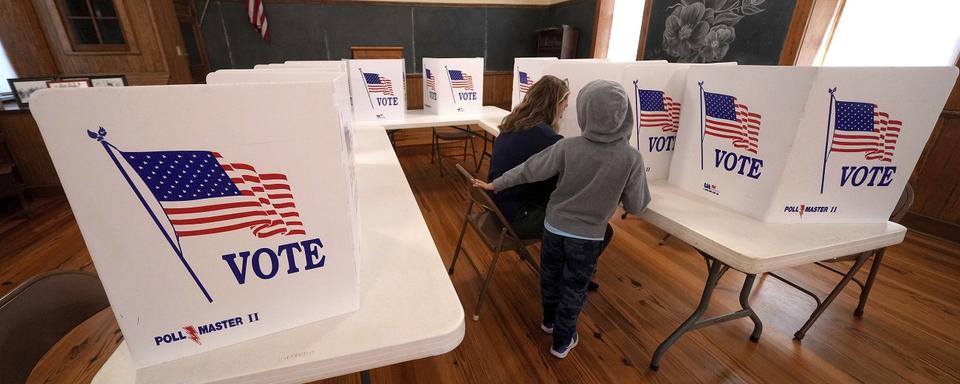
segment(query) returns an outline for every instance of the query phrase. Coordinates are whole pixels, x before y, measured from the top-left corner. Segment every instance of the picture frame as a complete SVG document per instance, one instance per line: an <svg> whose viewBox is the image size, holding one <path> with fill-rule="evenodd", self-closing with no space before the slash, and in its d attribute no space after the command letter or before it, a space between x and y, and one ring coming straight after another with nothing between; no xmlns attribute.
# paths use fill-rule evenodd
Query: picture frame
<svg viewBox="0 0 960 384"><path fill-rule="evenodd" d="M55 79L55 77L30 77L26 78L15 78L7 79L8 84L19 107L25 109L29 108L29 103L30 95L37 90L48 88L47 82Z"/></svg>
<svg viewBox="0 0 960 384"><path fill-rule="evenodd" d="M127 78L125 74L116 74L114 75L105 75L89 76L91 83L92 87L113 87L128 86Z"/></svg>
<svg viewBox="0 0 960 384"><path fill-rule="evenodd" d="M89 78L66 78L68 79L55 80L51 80L47 81L48 88L88 88L93 87Z"/></svg>

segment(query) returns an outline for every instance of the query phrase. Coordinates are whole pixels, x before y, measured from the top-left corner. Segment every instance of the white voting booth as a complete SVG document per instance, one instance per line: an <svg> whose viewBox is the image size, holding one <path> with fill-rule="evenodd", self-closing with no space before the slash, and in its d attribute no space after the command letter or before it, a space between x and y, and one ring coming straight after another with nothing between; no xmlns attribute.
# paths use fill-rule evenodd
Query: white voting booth
<svg viewBox="0 0 960 384"><path fill-rule="evenodd" d="M350 83L350 94L352 94L354 118L358 121L397 120L403 119L406 111L406 96L404 62L403 58L390 60L347 60Z"/></svg>
<svg viewBox="0 0 960 384"><path fill-rule="evenodd" d="M628 94L634 115L634 132L630 140L631 145L642 153L646 170L646 175L649 180L666 179L668 175L679 124L680 112L684 104L684 89L686 82L687 69L696 64L664 63L666 64L647 64L629 65L624 67L622 85ZM736 63L719 63L710 65L736 65Z"/></svg>
<svg viewBox="0 0 960 384"><path fill-rule="evenodd" d="M791 223L808 222L853 223L886 222L915 166L957 75L956 67L918 68L859 68L728 66L695 66L688 70L680 127L669 177L669 183L762 221Z"/></svg>
<svg viewBox="0 0 960 384"><path fill-rule="evenodd" d="M517 106L524 98L532 86L543 76L545 67L558 61L556 57L519 57L514 59L511 110Z"/></svg>
<svg viewBox="0 0 960 384"><path fill-rule="evenodd" d="M478 114L482 112L484 71L484 58L425 58L423 60L423 89L424 111L430 114L448 115L457 114Z"/></svg>
<svg viewBox="0 0 960 384"><path fill-rule="evenodd" d="M570 93L568 100L569 106L559 122L559 134L568 137L580 136L581 131L577 119L576 102L579 91L588 83L595 80L609 80L619 82L623 81L623 70L630 65L645 65L653 63L665 63L665 61L613 62L590 60L559 60L544 67L544 74L549 74L568 81Z"/></svg>
<svg viewBox="0 0 960 384"><path fill-rule="evenodd" d="M346 166L333 82L68 89L45 90L36 94L31 107L127 344L135 367L151 366L358 310L357 258Z"/></svg>

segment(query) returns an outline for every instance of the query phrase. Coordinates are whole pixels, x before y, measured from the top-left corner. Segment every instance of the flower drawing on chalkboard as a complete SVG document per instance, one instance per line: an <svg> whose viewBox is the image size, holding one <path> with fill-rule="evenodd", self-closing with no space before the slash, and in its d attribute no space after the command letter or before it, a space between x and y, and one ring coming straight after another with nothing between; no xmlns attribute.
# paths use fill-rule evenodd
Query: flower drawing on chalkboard
<svg viewBox="0 0 960 384"><path fill-rule="evenodd" d="M663 33L662 46L667 55L674 58L678 62L713 62L723 60L736 36L735 25L745 17L761 13L765 10L759 7L767 0L681 0L667 9L672 12L666 19Z"/></svg>

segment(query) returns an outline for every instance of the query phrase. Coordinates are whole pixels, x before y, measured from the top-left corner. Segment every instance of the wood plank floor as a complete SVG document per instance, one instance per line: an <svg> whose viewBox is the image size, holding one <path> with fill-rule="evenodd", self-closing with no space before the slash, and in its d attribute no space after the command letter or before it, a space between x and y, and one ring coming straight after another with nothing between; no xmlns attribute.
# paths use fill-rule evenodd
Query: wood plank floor
<svg viewBox="0 0 960 384"><path fill-rule="evenodd" d="M860 290L854 286L848 287L799 343L791 338L815 307L812 299L772 278L759 278L750 301L765 324L759 344L747 341L752 325L747 318L691 332L680 339L666 355L658 372L647 369L653 350L695 309L707 274L704 262L690 246L674 239L659 247L661 231L637 219L613 220L616 236L600 261L596 279L602 287L590 295L579 323L580 345L563 361L548 353L550 338L539 329L539 291L536 271L513 254L502 257L479 322L470 321L483 276L492 258L472 232L465 236L465 247L469 253L451 277L467 315L465 340L449 354L372 370L374 383L747 382L873 382L960 382L960 245L910 232L905 243L889 248L863 319L852 316ZM66 200L54 198L34 201L34 218L27 220L9 214L0 220L0 295L36 273L58 269L94 270ZM451 172L441 178L425 150L401 148L400 160L437 246L446 263L450 261L465 207L464 191ZM30 382L59 383L88 382L122 338L108 309L69 334L36 368ZM731 271L722 278L707 315L735 310L743 274ZM781 273L825 296L840 277L810 265ZM320 381L324 383L359 383L357 374Z"/></svg>

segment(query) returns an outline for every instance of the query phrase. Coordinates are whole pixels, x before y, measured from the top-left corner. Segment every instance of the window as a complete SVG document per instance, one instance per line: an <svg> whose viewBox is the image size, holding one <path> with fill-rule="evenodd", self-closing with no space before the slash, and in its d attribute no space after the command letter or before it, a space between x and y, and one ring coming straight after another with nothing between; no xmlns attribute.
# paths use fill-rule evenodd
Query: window
<svg viewBox="0 0 960 384"><path fill-rule="evenodd" d="M118 16L113 0L57 0L57 5L73 48L78 51L120 51L128 49L126 43L121 22Z"/></svg>
<svg viewBox="0 0 960 384"><path fill-rule="evenodd" d="M891 0L846 0L838 23L824 57L823 64L835 66L930 66L955 65L960 47L960 24L955 19L960 12L960 0L923 0L913 1Z"/></svg>
<svg viewBox="0 0 960 384"><path fill-rule="evenodd" d="M644 8L645 1L641 0L632 0L630 1L616 1L614 4L614 10L607 55L609 60L623 62L636 60Z"/></svg>

